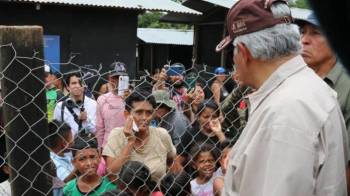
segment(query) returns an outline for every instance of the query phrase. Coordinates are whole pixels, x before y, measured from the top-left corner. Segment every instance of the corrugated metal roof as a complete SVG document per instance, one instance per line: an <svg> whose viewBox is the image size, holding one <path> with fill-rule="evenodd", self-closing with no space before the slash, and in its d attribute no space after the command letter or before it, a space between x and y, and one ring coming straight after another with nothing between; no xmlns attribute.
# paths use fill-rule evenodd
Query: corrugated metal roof
<svg viewBox="0 0 350 196"><path fill-rule="evenodd" d="M137 30L137 34L138 38L147 43L160 44L182 45L186 45L190 46L193 45L193 30L188 30L168 29L144 28L138 28Z"/></svg>
<svg viewBox="0 0 350 196"><path fill-rule="evenodd" d="M300 19L304 19L308 16L311 11L312 10L306 9L304 9L292 7L291 10L292 16L295 18ZM238 2L238 0L201 0L204 1L217 5L230 9L234 4Z"/></svg>
<svg viewBox="0 0 350 196"><path fill-rule="evenodd" d="M311 10L307 9L295 8L291 8L291 11L293 18L298 19L306 19L306 18L311 12Z"/></svg>
<svg viewBox="0 0 350 196"><path fill-rule="evenodd" d="M204 1L217 5L218 5L222 7L229 8L229 9L237 2L239 1L237 0L201 0Z"/></svg>
<svg viewBox="0 0 350 196"><path fill-rule="evenodd" d="M200 15L201 13L173 1L169 0L18 0L15 2L28 2L37 3L50 4L73 5L80 6L103 7L109 7L129 9L147 10L154 11L160 11L180 13L193 14Z"/></svg>

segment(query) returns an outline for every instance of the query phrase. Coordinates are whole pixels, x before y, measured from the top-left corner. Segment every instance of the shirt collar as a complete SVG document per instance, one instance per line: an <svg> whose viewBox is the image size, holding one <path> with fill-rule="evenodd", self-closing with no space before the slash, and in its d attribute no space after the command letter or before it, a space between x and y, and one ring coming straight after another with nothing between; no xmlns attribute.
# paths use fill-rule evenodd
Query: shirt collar
<svg viewBox="0 0 350 196"><path fill-rule="evenodd" d="M249 116L253 113L268 95L272 93L282 82L295 73L306 67L306 65L303 59L300 55L298 55L279 66L269 77L262 85L257 91L249 95L248 96L249 101L250 105Z"/></svg>
<svg viewBox="0 0 350 196"><path fill-rule="evenodd" d="M57 159L63 160L72 159L72 154L73 153L69 152L64 153L64 156L63 157L56 154L57 153L51 152L50 153L51 157L54 159L59 160Z"/></svg>
<svg viewBox="0 0 350 196"><path fill-rule="evenodd" d="M324 80L332 87L334 87L334 86L337 82L341 75L343 71L342 66L338 60L335 65L326 76Z"/></svg>

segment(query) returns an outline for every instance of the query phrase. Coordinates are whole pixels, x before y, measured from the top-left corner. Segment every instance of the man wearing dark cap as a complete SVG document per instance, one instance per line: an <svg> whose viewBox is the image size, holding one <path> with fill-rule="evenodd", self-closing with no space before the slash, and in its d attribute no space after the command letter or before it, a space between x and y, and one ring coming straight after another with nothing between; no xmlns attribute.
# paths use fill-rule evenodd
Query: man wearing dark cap
<svg viewBox="0 0 350 196"><path fill-rule="evenodd" d="M183 111L184 107L184 102L183 98L186 93L187 90L185 86L184 79L185 71L185 67L183 64L179 63L175 63L171 65L167 65L164 67L159 75L159 80L154 84L153 91L156 90L166 90L169 92L170 96L176 103L177 108L179 111Z"/></svg>
<svg viewBox="0 0 350 196"><path fill-rule="evenodd" d="M169 94L167 91L161 90L157 90L152 93L155 98L157 104L157 108L155 112L155 121L157 122L157 126L161 127L167 130L169 134L171 137L173 144L176 146L181 142L180 139L184 133L188 131L191 127L190 122L186 116L184 115L182 111L178 111L176 107L176 103L171 98L170 100Z"/></svg>
<svg viewBox="0 0 350 196"><path fill-rule="evenodd" d="M299 195L306 196L337 195L341 196L347 194L345 173L348 147L346 135L346 130L335 92L319 78L305 63L299 54L301 49L300 36L296 25L291 24L292 20L290 10L286 2L281 0L239 0L230 10L227 17L227 26L229 35L215 48L219 51L233 44L234 48L233 59L237 67L237 73L242 83L257 90L248 96L249 104L249 119L240 137L231 151L226 174L223 195L238 196L294 196Z"/></svg>
<svg viewBox="0 0 350 196"><path fill-rule="evenodd" d="M338 101L346 124L348 137L350 136L350 78L348 74L341 63L333 52L329 45L326 37L323 33L321 29L320 25L314 13L312 13L305 19L299 19L294 22L300 27L302 48L302 56L307 65L311 68L333 89L337 92ZM348 180L349 182L350 174L348 174ZM350 172L348 167L348 173Z"/></svg>
<svg viewBox="0 0 350 196"><path fill-rule="evenodd" d="M98 140L98 147L103 148L107 141L109 134L113 128L120 127L124 126L125 122L124 112L125 108L124 100L123 100L122 96L118 95L118 90L119 77L123 76L127 76L127 72L123 63L117 63L112 64L108 73L108 80L109 92L98 97L97 101L96 118L96 136Z"/></svg>
<svg viewBox="0 0 350 196"><path fill-rule="evenodd" d="M350 129L350 78L347 73L343 66L336 56L333 52L328 43L327 38L323 34L315 15L312 12L305 20L301 19L296 20L295 23L299 25L301 32L302 52L302 56L309 67L313 69L325 82L337 92L339 104L341 108L345 121L349 137Z"/></svg>

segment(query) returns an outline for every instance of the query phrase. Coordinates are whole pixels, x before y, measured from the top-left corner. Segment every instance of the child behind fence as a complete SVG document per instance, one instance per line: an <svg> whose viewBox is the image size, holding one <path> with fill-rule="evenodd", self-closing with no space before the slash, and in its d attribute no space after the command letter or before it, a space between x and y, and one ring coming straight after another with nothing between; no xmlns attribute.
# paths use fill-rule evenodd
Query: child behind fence
<svg viewBox="0 0 350 196"><path fill-rule="evenodd" d="M62 195L63 189L64 184L72 179L76 177L76 171L73 166L71 162L72 158L72 153L68 150L72 144L73 140L71 129L66 123L63 123L56 120L52 120L48 125L49 135L47 139L47 144L50 150L50 157L54 165L55 170L54 172L53 187L53 191L54 195Z"/></svg>
<svg viewBox="0 0 350 196"><path fill-rule="evenodd" d="M215 177L214 175L216 168L216 161L218 158L218 154L216 149L215 146L207 144L202 144L191 149L191 154L193 155L192 160L192 166L196 171L196 178L191 181L191 189L192 195L197 196L212 196L214 195L213 188L213 181Z"/></svg>
<svg viewBox="0 0 350 196"><path fill-rule="evenodd" d="M100 195L102 193L111 190L116 189L116 186L106 177L100 177L97 173L98 166L100 162L100 154L97 145L97 141L95 137L91 136L92 134L86 135L81 135L76 138L72 147L73 158L72 162L75 168L79 171L80 175L76 179L72 180L65 185L64 190L64 195L75 196L85 195L94 196Z"/></svg>

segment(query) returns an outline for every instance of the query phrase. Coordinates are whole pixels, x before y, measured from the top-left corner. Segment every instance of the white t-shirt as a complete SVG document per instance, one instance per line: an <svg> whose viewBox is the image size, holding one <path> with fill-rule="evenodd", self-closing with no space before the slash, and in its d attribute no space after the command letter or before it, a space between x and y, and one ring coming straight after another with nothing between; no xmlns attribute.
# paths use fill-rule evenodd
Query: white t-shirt
<svg viewBox="0 0 350 196"><path fill-rule="evenodd" d="M5 182L0 183L0 195L3 196L11 196L11 191L10 182L8 180L4 181Z"/></svg>
<svg viewBox="0 0 350 196"><path fill-rule="evenodd" d="M83 122L82 123L82 128L84 128L89 131L89 132L94 133L96 128L96 112L97 102L89 97L85 96L84 101L84 106L85 110L87 113L87 120ZM73 135L75 136L78 132L79 127L77 123L75 122L74 117L70 112L67 107L64 107L64 122L68 124L71 128ZM62 101L58 103L57 104L54 111L54 119L59 120L57 121L62 121L61 113L62 105ZM76 114L78 117L80 114L80 108L74 106L73 110Z"/></svg>
<svg viewBox="0 0 350 196"><path fill-rule="evenodd" d="M214 196L213 186L213 182L216 176L215 177L215 173L210 180L207 183L203 184L198 184L196 178L190 182L191 186L191 191L193 196Z"/></svg>

